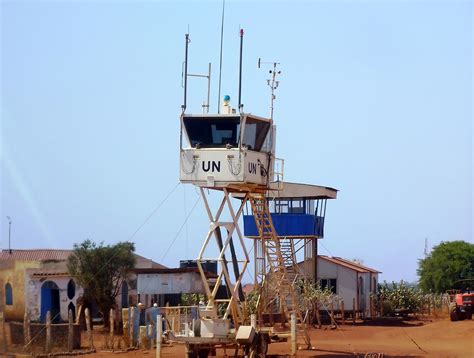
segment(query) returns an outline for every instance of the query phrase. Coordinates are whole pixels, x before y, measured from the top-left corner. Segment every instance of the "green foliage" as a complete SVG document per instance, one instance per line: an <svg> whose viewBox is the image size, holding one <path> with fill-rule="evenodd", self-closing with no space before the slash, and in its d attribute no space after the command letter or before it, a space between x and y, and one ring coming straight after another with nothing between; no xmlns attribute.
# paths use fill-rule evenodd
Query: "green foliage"
<svg viewBox="0 0 474 358"><path fill-rule="evenodd" d="M135 249L134 244L129 242L120 242L114 245L110 245L104 246L103 243L97 244L89 240L86 240L80 244L75 244L73 252L70 256L67 263L69 272L85 290L85 298L97 302L99 309L103 316L105 322L108 323L109 311L113 306L116 297L120 291L123 281L127 279L130 270L134 268L136 259L133 253Z"/></svg>
<svg viewBox="0 0 474 358"><path fill-rule="evenodd" d="M392 315L396 309L405 309L411 312L415 312L422 308L425 298L421 290L411 286L402 280L398 283L394 282L390 283L384 282L378 285L378 292L375 303L380 305L383 300L384 315Z"/></svg>
<svg viewBox="0 0 474 358"><path fill-rule="evenodd" d="M186 306L194 306L198 305L200 301L206 301L206 297L204 294L194 293L184 293L182 294L181 295L181 305Z"/></svg>
<svg viewBox="0 0 474 358"><path fill-rule="evenodd" d="M301 289L302 296L303 300L303 307L309 308L316 304L320 307L324 307L328 308L332 303L336 303L340 298L340 297L336 295L327 287L322 289L319 284L315 284L310 280L302 280L297 284Z"/></svg>
<svg viewBox="0 0 474 358"><path fill-rule="evenodd" d="M417 271L420 278L419 282L420 288L426 292L431 292L442 293L449 289L459 289L464 290L469 287L473 289L474 279L474 245L463 241L454 241L450 242L444 242L434 247L429 255L425 259L419 260L419 267Z"/></svg>
<svg viewBox="0 0 474 358"><path fill-rule="evenodd" d="M246 301L247 307L249 314L257 314L257 305L259 297L259 291L255 288L250 292L248 293L246 297Z"/></svg>

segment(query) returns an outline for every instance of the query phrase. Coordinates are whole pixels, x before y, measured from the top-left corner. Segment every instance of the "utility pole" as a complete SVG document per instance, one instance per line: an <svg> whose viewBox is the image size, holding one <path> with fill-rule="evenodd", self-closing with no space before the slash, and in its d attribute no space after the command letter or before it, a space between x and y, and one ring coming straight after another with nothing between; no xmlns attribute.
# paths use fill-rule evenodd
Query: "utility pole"
<svg viewBox="0 0 474 358"><path fill-rule="evenodd" d="M11 245L11 226L12 222L10 217L8 216L5 217L8 219L9 223L9 228L8 243L9 253L12 254Z"/></svg>

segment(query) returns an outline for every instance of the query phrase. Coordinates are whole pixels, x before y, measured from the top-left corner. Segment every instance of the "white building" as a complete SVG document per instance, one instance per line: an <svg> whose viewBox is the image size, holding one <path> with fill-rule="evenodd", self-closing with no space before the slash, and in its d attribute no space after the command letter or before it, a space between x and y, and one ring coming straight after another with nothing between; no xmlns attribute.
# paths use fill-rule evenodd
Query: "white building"
<svg viewBox="0 0 474 358"><path fill-rule="evenodd" d="M317 266L317 282L319 282L322 288L328 287L344 301L344 311L351 311L355 308L357 312L362 313L366 317L370 317L370 294L376 292L377 288L379 271L365 266L355 262L338 257L331 257L322 255L318 255ZM304 270L303 262L298 264ZM355 298L355 307L352 306ZM314 280L311 274L309 278Z"/></svg>

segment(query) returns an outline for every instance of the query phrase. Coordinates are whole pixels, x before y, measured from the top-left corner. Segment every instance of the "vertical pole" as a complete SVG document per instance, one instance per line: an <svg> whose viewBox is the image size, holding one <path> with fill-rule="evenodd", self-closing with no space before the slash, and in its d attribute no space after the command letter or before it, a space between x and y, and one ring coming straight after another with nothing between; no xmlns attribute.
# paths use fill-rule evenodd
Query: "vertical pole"
<svg viewBox="0 0 474 358"><path fill-rule="evenodd" d="M384 313L384 298L385 297L381 296L380 305L380 316L383 317Z"/></svg>
<svg viewBox="0 0 474 358"><path fill-rule="evenodd" d="M225 0L223 0L222 10L221 23L220 45L220 52L219 71L218 92L218 98L217 105L218 109L217 113L220 114L220 104L221 98L220 100L221 92L221 83L222 69L223 45L224 25L225 4Z"/></svg>
<svg viewBox="0 0 474 358"><path fill-rule="evenodd" d="M243 44L243 40L244 30L242 29L240 29L240 53L239 72L239 79L238 98L238 103L239 111L241 111L242 104L241 101L241 97L242 77L242 62Z"/></svg>
<svg viewBox="0 0 474 358"><path fill-rule="evenodd" d="M114 343L114 334L115 316L114 311L111 307L110 312L109 319L110 329L109 333L110 343L110 348L113 349Z"/></svg>
<svg viewBox="0 0 474 358"><path fill-rule="evenodd" d="M322 324L320 316L319 307L319 303L316 303L316 316L319 330L320 329L322 328Z"/></svg>
<svg viewBox="0 0 474 358"><path fill-rule="evenodd" d="M345 312L344 301L341 301L341 311L342 325L345 325Z"/></svg>
<svg viewBox="0 0 474 358"><path fill-rule="evenodd" d="M73 317L72 310L69 310L68 313L68 350L70 353L73 349Z"/></svg>
<svg viewBox="0 0 474 358"><path fill-rule="evenodd" d="M121 312L122 316L123 332L123 336L124 344L125 346L129 345L129 341L130 337L129 332L129 323L128 325L129 319L129 308L122 308Z"/></svg>
<svg viewBox="0 0 474 358"><path fill-rule="evenodd" d="M353 298L353 313L352 311L353 324L357 323L356 322L356 298Z"/></svg>
<svg viewBox="0 0 474 358"><path fill-rule="evenodd" d="M11 245L11 223L12 223L10 219L9 222L9 253L12 254Z"/></svg>
<svg viewBox="0 0 474 358"><path fill-rule="evenodd" d="M51 312L49 311L47 311L46 318L46 340L45 353L50 353L51 349Z"/></svg>
<svg viewBox="0 0 474 358"><path fill-rule="evenodd" d="M156 358L161 358L161 348L162 328L162 315L158 314L160 315L157 315L156 326Z"/></svg>
<svg viewBox="0 0 474 358"><path fill-rule="evenodd" d="M207 101L207 105L206 114L209 113L210 105L210 95L211 77L211 63L209 63L208 68L208 74L207 79L208 77L208 84Z"/></svg>
<svg viewBox="0 0 474 358"><path fill-rule="evenodd" d="M296 355L297 350L296 331L296 317L294 313L292 313L291 316L291 355L294 356Z"/></svg>
<svg viewBox="0 0 474 358"><path fill-rule="evenodd" d="M187 95L187 89L188 69L188 50L189 38L189 34L185 34L185 60L184 79L184 100L183 98L184 104L183 102L182 109L183 113L184 113L186 109Z"/></svg>
<svg viewBox="0 0 474 358"><path fill-rule="evenodd" d="M134 325L135 317L135 310L133 306L131 307L130 308L130 315L129 324L130 342L130 347L134 347L135 341L135 334L134 329L135 331L135 323Z"/></svg>
<svg viewBox="0 0 474 358"><path fill-rule="evenodd" d="M31 336L30 319L28 309L25 309L24 320L24 345L25 349L30 348L28 347L30 344Z"/></svg>
<svg viewBox="0 0 474 358"><path fill-rule="evenodd" d="M373 319L373 297L370 296L369 299L369 311L370 319Z"/></svg>
<svg viewBox="0 0 474 358"><path fill-rule="evenodd" d="M251 316L251 325L255 330L257 327L257 323L256 316L257 315L253 314Z"/></svg>
<svg viewBox="0 0 474 358"><path fill-rule="evenodd" d="M3 347L3 352L6 353L7 353L7 343L6 330L5 321L4 312L0 311L0 319L2 335Z"/></svg>
<svg viewBox="0 0 474 358"><path fill-rule="evenodd" d="M335 326L337 326L335 321L334 314L334 306L333 302L331 302L330 307L330 315L331 323Z"/></svg>
<svg viewBox="0 0 474 358"><path fill-rule="evenodd" d="M89 347L91 350L94 349L92 333L91 326L91 320L89 308L86 308L85 311L86 326L87 332L88 341Z"/></svg>

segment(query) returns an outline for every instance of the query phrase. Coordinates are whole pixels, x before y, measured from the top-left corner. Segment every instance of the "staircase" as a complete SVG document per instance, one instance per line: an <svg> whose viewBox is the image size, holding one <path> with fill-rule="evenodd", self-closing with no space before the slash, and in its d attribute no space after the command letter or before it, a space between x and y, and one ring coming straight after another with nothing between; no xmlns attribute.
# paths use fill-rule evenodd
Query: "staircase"
<svg viewBox="0 0 474 358"><path fill-rule="evenodd" d="M259 238L262 242L264 252L266 261L265 270L258 305L258 311L262 313L268 313L272 312L277 304L279 309L289 322L290 314L294 313L298 323L298 334L304 337L305 344L309 347L311 346L309 337L303 315L298 305L298 295L295 289L295 284L297 280L303 276L297 264L293 241L290 239L285 239L278 237L273 225L266 197L262 194L252 194L249 199L259 235Z"/></svg>

